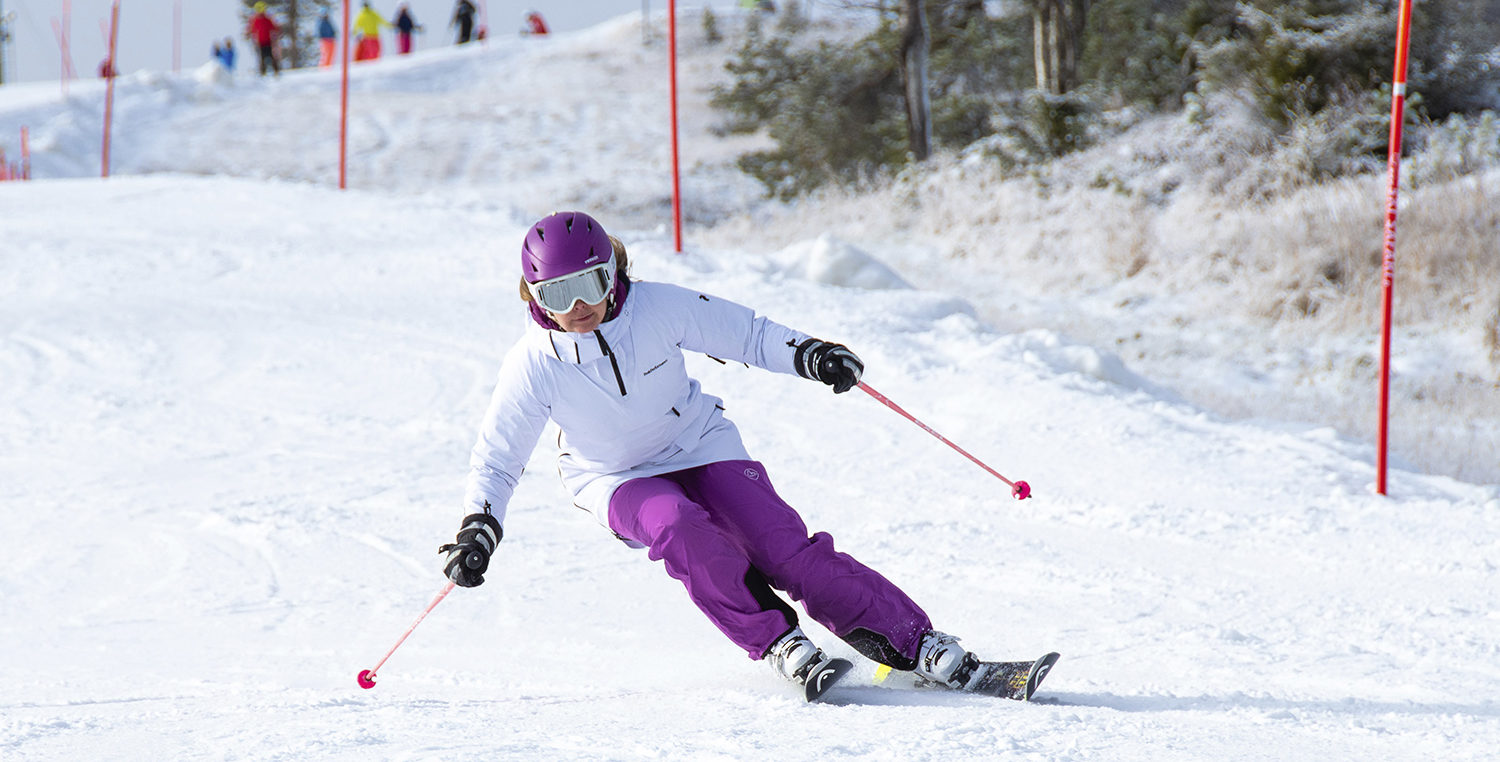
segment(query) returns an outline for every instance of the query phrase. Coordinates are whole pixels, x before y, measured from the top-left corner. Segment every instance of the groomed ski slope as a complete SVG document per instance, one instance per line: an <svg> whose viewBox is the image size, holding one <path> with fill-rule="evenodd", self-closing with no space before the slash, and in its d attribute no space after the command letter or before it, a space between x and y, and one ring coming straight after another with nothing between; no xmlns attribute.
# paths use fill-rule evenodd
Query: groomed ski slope
<svg viewBox="0 0 1500 762"><path fill-rule="evenodd" d="M372 183L341 193L313 173L216 169L208 160L162 175L170 150L122 151L117 177L0 184L0 759L879 759L1252 760L1489 759L1500 745L1499 488L1394 470L1389 498L1372 495L1373 448L1318 427L1224 421L1183 404L1107 352L1043 331L999 332L974 318L983 295L913 291L871 251L818 243L793 249L673 247L668 220L641 197L664 174L659 143L626 144L634 113L515 107L528 135L589 153L494 152L532 165L492 179ZM677 282L754 306L772 318L856 348L873 386L1008 476L1029 481L1035 497L1018 503L999 482L867 396L693 356L689 366L719 396L784 496L841 546L905 587L946 630L989 659L1064 653L1034 704L872 687L874 667L813 624L809 633L857 669L825 704L810 705L723 639L658 567L569 506L545 435L512 503L506 537L484 587L452 593L388 662L371 692L355 685L442 587L436 547L456 530L467 453L501 356L524 326L514 287L514 249L534 215L573 204L590 208L630 246L635 277ZM178 103L149 81L122 88L126 112L201 128L176 137L180 156L241 155L220 141L277 91L332 91L317 74L232 86L197 83L214 97ZM536 53L508 41L466 58L458 52L366 70L363 92L423 92L426 79L502 61L542 72ZM87 157L82 130L46 132L56 156ZM743 188L695 176L699 195L731 209ZM387 155L444 155L444 133ZM265 141L263 167L306 163Z"/></svg>

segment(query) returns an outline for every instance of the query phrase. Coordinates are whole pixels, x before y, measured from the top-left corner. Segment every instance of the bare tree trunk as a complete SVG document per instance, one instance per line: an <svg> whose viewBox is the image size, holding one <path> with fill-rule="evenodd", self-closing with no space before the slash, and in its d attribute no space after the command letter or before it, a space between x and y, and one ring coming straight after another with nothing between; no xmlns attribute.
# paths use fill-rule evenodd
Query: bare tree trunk
<svg viewBox="0 0 1500 762"><path fill-rule="evenodd" d="M1033 0L1033 28L1034 62L1037 89L1060 96L1078 85L1078 72L1087 14L1091 0Z"/></svg>
<svg viewBox="0 0 1500 762"><path fill-rule="evenodd" d="M1052 64L1052 49L1050 33L1052 9L1051 0L1034 0L1032 9L1033 15L1033 57L1036 89L1051 93L1054 89L1053 79L1055 70Z"/></svg>
<svg viewBox="0 0 1500 762"><path fill-rule="evenodd" d="M928 47L928 32L922 0L905 0L906 22L901 44L902 66L905 82L910 150L917 161L925 161L931 154L931 129L927 71Z"/></svg>
<svg viewBox="0 0 1500 762"><path fill-rule="evenodd" d="M289 0L285 7L285 21L283 33L281 39L286 47L284 54L290 65L284 64L288 68L301 68L303 64L300 36L298 32L300 28L300 0Z"/></svg>
<svg viewBox="0 0 1500 762"><path fill-rule="evenodd" d="M1088 11L1092 0L1066 0L1065 35L1066 45L1061 67L1060 87L1062 92L1071 91L1080 84L1079 70L1081 63L1083 45Z"/></svg>

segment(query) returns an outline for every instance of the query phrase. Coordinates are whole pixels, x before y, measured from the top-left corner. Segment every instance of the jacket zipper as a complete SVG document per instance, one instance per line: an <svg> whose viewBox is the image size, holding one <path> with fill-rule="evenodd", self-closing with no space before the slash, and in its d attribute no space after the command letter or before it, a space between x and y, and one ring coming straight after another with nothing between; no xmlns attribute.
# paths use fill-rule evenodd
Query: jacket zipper
<svg viewBox="0 0 1500 762"><path fill-rule="evenodd" d="M605 340L601 332L596 330L595 333L602 352L608 357L622 397L626 396L627 392L623 380L615 355Z"/></svg>

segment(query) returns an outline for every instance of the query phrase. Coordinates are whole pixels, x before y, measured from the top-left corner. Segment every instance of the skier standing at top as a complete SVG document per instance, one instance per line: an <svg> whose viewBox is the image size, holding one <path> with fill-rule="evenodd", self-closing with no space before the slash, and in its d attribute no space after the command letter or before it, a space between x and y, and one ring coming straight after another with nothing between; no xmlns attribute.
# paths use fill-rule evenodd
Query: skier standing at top
<svg viewBox="0 0 1500 762"><path fill-rule="evenodd" d="M328 10L323 10L320 16L317 27L320 49L320 55L319 66L323 68L330 67L335 59L336 49L337 31L332 22Z"/></svg>
<svg viewBox="0 0 1500 762"><path fill-rule="evenodd" d="M452 21L450 23L450 28L456 25L458 29L456 44L462 45L468 43L472 37L474 22L475 6L468 0L458 0Z"/></svg>
<svg viewBox="0 0 1500 762"><path fill-rule="evenodd" d="M372 8L369 2L365 0L353 23L353 27L359 36L354 59L358 61L377 60L381 53L380 34L381 28L392 26L381 15Z"/></svg>
<svg viewBox="0 0 1500 762"><path fill-rule="evenodd" d="M257 2L254 6L254 14L250 20L246 36L255 44L259 55L259 76L265 76L269 68L278 77L281 69L274 48L277 35L280 33L280 27L269 14L266 2Z"/></svg>
<svg viewBox="0 0 1500 762"><path fill-rule="evenodd" d="M227 36L224 40L223 45L219 48L222 62L227 71L233 73L236 61L236 49L232 38Z"/></svg>
<svg viewBox="0 0 1500 762"><path fill-rule="evenodd" d="M549 34L549 29L545 21L539 12L533 9L528 9L523 15L523 26L520 32L524 35L533 35L542 36Z"/></svg>
<svg viewBox="0 0 1500 762"><path fill-rule="evenodd" d="M479 586L502 533L508 502L549 418L561 430L559 472L575 501L632 547L643 547L687 588L689 597L725 635L755 660L763 660L814 699L850 667L817 648L798 626L798 614L772 591L777 588L801 603L809 615L866 657L950 688L995 693L996 670L958 645L957 638L933 630L928 615L895 584L835 547L830 534L811 534L799 514L778 496L763 465L750 458L720 399L705 393L686 370L683 349L823 382L842 394L858 384L864 365L850 349L782 326L742 306L679 286L629 279L625 246L588 214L560 211L530 226L521 248L519 293L530 315L525 335L508 351L471 455L464 516L456 541L444 546L446 575L460 586Z"/></svg>
<svg viewBox="0 0 1500 762"><path fill-rule="evenodd" d="M394 24L398 34L398 55L409 55L412 49L412 35L414 30L422 30L421 26L415 22L407 3L402 3L398 8L396 20Z"/></svg>

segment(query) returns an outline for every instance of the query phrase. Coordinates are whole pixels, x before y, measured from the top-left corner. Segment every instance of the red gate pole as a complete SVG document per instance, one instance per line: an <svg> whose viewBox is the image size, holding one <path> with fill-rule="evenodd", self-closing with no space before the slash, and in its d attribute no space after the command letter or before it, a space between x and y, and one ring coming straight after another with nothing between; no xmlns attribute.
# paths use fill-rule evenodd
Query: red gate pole
<svg viewBox="0 0 1500 762"><path fill-rule="evenodd" d="M342 39L342 63L339 150L339 189L346 189L347 128L348 102L349 67L350 0L343 0Z"/></svg>
<svg viewBox="0 0 1500 762"><path fill-rule="evenodd" d="M1382 320L1376 491L1380 495L1386 495L1390 357L1393 293L1394 263L1399 175L1410 24L1411 0L1402 0L1399 12L1393 81L1388 163L1389 184L1387 197L1382 272Z"/></svg>
<svg viewBox="0 0 1500 762"><path fill-rule="evenodd" d="M669 0L668 6L670 89L670 102L672 177L672 191L675 252L682 253L682 235L678 129L678 105L677 82L675 5L675 0Z"/></svg>
<svg viewBox="0 0 1500 762"><path fill-rule="evenodd" d="M113 0L108 42L108 57L106 61L106 99L105 103L101 177L108 178L110 171L110 143L114 86L118 71L118 67L116 62L119 12L119 0Z"/></svg>
<svg viewBox="0 0 1500 762"><path fill-rule="evenodd" d="M26 126L20 127L21 143L21 179L26 180L31 180L31 166L29 150L29 132Z"/></svg>
<svg viewBox="0 0 1500 762"><path fill-rule="evenodd" d="M60 50L60 79L62 95L66 97L68 93L68 81L74 74L69 47L69 32L71 21L71 0L63 0L60 20L54 16L52 22Z"/></svg>
<svg viewBox="0 0 1500 762"><path fill-rule="evenodd" d="M182 25L182 4L181 0L175 0L173 8L173 74L179 74L181 67L181 47Z"/></svg>

